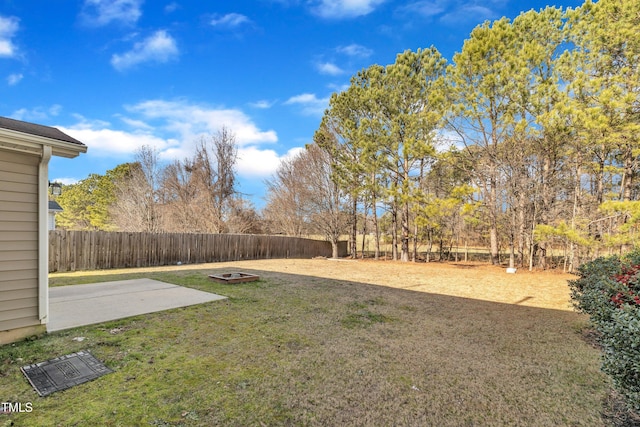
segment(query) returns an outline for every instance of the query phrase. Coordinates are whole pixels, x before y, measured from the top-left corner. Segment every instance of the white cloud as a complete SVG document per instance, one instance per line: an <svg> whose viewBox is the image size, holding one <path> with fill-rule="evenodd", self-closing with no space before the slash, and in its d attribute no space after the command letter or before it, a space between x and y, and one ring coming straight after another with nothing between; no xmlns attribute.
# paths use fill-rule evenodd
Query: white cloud
<svg viewBox="0 0 640 427"><path fill-rule="evenodd" d="M68 185L77 184L80 180L80 179L72 177L56 177L49 180L52 182L60 183L64 185Z"/></svg>
<svg viewBox="0 0 640 427"><path fill-rule="evenodd" d="M131 132L118 129L114 129L111 123L103 120L94 120L88 119L81 115L75 114L77 122L70 126L55 126L62 131L88 145L88 156L119 158L124 159L132 155L143 145L147 145L162 151L178 143L170 138L165 138L154 134L153 130L137 129Z"/></svg>
<svg viewBox="0 0 640 427"><path fill-rule="evenodd" d="M76 125L74 125L75 128L86 129L101 128L110 127L111 125L109 122L102 120L97 119L91 120L79 114L72 114L73 117L78 121Z"/></svg>
<svg viewBox="0 0 640 427"><path fill-rule="evenodd" d="M259 109L268 109L272 107L275 103L275 101L261 100L259 100L248 104L252 107Z"/></svg>
<svg viewBox="0 0 640 427"><path fill-rule="evenodd" d="M323 62L325 63L320 63L316 64L316 67L318 71L322 74L331 75L338 75L343 74L346 72L340 68L336 65L330 62Z"/></svg>
<svg viewBox="0 0 640 427"><path fill-rule="evenodd" d="M374 52L370 49L365 47L358 44L351 44L346 46L340 46L336 48L337 52L348 56L355 57L360 57L365 58L371 56Z"/></svg>
<svg viewBox="0 0 640 427"><path fill-rule="evenodd" d="M246 16L241 14L235 13L230 13L225 15L218 17L213 18L210 22L211 25L215 27L232 28L238 27L243 24L247 24L252 21Z"/></svg>
<svg viewBox="0 0 640 427"><path fill-rule="evenodd" d="M345 83L341 84L329 84L326 86L334 92L342 92L347 90L350 86L350 84L348 83Z"/></svg>
<svg viewBox="0 0 640 427"><path fill-rule="evenodd" d="M321 116L324 112L327 107L328 107L329 97L319 99L315 94L306 93L298 95L289 98L284 104L291 105L300 105L302 108L301 112L305 115L314 115Z"/></svg>
<svg viewBox="0 0 640 427"><path fill-rule="evenodd" d="M43 122L48 120L52 117L59 115L62 110L62 106L55 104L48 107L38 107L30 109L23 108L13 112L10 117L18 120L39 122Z"/></svg>
<svg viewBox="0 0 640 427"><path fill-rule="evenodd" d="M442 16L441 21L446 24L453 25L471 22L481 22L498 18L499 14L495 11L487 7L478 5L468 4L460 7L453 11Z"/></svg>
<svg viewBox="0 0 640 427"><path fill-rule="evenodd" d="M5 39L5 40L0 39L0 57L9 57L13 56L15 51L14 47L11 42L11 41Z"/></svg>
<svg viewBox="0 0 640 427"><path fill-rule="evenodd" d="M179 9L180 9L180 5L176 2L173 2L167 5L166 5L164 9L165 13L171 13Z"/></svg>
<svg viewBox="0 0 640 427"><path fill-rule="evenodd" d="M129 126L136 129L150 131L154 128L150 125L141 120L132 119L127 117L120 117L121 120Z"/></svg>
<svg viewBox="0 0 640 427"><path fill-rule="evenodd" d="M301 147L291 148L288 152L283 155L278 155L275 150L267 149L263 149L253 146L249 146L238 149L238 157L237 170L239 175L250 178L266 178L274 174L282 161L292 157L304 149Z"/></svg>
<svg viewBox="0 0 640 427"><path fill-rule="evenodd" d="M135 43L131 50L122 54L115 54L112 56L111 63L114 68L120 71L133 67L140 64L149 62L160 63L166 63L178 57L179 51L175 40L164 30L159 30L152 35L141 42Z"/></svg>
<svg viewBox="0 0 640 427"><path fill-rule="evenodd" d="M182 141L193 141L202 136L214 134L224 126L232 130L235 135L237 143L241 146L259 143L272 143L277 141L276 131L262 131L252 122L250 118L238 109L212 108L180 101L149 100L126 108L131 112L142 115L145 119L158 121L164 130L177 134Z"/></svg>
<svg viewBox="0 0 640 427"><path fill-rule="evenodd" d="M99 121L93 122L83 120L78 123L69 127L57 126L61 131L77 139L87 145L89 155L101 157L110 157L119 158L129 156L136 152L140 147L146 145L155 148L160 152L164 151L174 146L178 145L178 141L168 138L164 138L155 135L149 131L139 131L129 132L107 128L111 125L106 122Z"/></svg>
<svg viewBox="0 0 640 427"><path fill-rule="evenodd" d="M253 146L249 146L238 149L238 162L236 167L238 174L247 177L267 177L274 173L280 162L280 158L274 149L263 149Z"/></svg>
<svg viewBox="0 0 640 427"><path fill-rule="evenodd" d="M14 57L16 54L16 48L11 40L15 35L18 30L19 26L18 19L14 17L6 17L0 16L0 57Z"/></svg>
<svg viewBox="0 0 640 427"><path fill-rule="evenodd" d="M369 14L375 10L375 8L382 4L386 0L320 0L318 4L312 9L314 13L323 18L336 19L340 19L353 18Z"/></svg>
<svg viewBox="0 0 640 427"><path fill-rule="evenodd" d="M141 9L142 0L85 0L81 15L83 20L86 25L95 26L102 26L107 25L113 22L118 22L129 25L135 24L142 14Z"/></svg>
<svg viewBox="0 0 640 427"><path fill-rule="evenodd" d="M442 129L438 129L435 134L435 147L438 152L445 152L451 149L451 148L462 149L466 146L459 134L450 130Z"/></svg>
<svg viewBox="0 0 640 427"><path fill-rule="evenodd" d="M411 15L420 15L426 17L431 17L440 14L446 10L443 0L424 0L410 3L400 8L399 11L404 14Z"/></svg>
<svg viewBox="0 0 640 427"><path fill-rule="evenodd" d="M7 81L8 85L13 86L18 84L23 78L24 77L23 74L12 74L7 77Z"/></svg>
<svg viewBox="0 0 640 427"><path fill-rule="evenodd" d="M498 18L503 14L500 10L506 6L508 0L418 0L396 8L396 13L400 15L403 19L411 19L415 17L421 17L430 20L436 19L447 25L454 26L476 22L477 23Z"/></svg>
<svg viewBox="0 0 640 427"><path fill-rule="evenodd" d="M291 154L280 155L272 148L264 148L264 144L270 145L278 141L274 130L261 131L242 111L234 109L213 108L181 101L150 100L126 107L127 115L116 115L130 130L119 129L111 123L99 120L92 121L77 115L77 123L68 127L56 126L61 130L88 145L88 156L117 158L123 161L131 161L136 151L144 145L157 149L162 160L180 160L193 156L196 144L202 139L215 134L224 126L231 130L236 137L239 158L237 167L239 176L248 178L267 177L275 171L281 159Z"/></svg>
<svg viewBox="0 0 640 427"><path fill-rule="evenodd" d="M58 116L62 110L63 108L62 106L58 104L55 104L48 108L49 114L51 114L53 116Z"/></svg>

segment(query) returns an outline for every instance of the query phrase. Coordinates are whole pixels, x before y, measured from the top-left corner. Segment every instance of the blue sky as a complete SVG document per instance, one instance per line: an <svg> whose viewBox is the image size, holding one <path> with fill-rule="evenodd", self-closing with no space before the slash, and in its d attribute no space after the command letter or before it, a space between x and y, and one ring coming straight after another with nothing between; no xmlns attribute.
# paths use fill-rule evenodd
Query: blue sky
<svg viewBox="0 0 640 427"><path fill-rule="evenodd" d="M0 116L57 127L88 145L88 152L73 160L54 158L50 164L50 179L70 183L86 178L91 173L102 174L119 164L133 160L135 150L144 144L155 147L166 162L191 156L195 142L225 126L235 133L239 148L238 174L241 191L259 207L263 206L264 182L276 169L281 158L289 156L311 141L332 92L345 88L354 73L373 64L392 64L400 51L435 46L449 61L476 25L505 16L513 18L523 11L551 6L578 7L583 1L499 0L245 0L223 1L182 0L0 0Z"/></svg>

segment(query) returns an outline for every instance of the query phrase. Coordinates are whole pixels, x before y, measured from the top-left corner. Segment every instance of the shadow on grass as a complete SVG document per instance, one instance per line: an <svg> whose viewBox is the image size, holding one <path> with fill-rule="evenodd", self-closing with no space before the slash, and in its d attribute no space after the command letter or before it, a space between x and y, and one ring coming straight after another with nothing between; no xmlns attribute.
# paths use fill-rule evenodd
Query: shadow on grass
<svg viewBox="0 0 640 427"><path fill-rule="evenodd" d="M573 312L520 306L379 286L352 281L242 268L206 268L195 266L174 271L113 274L94 276L52 278L52 285L119 280L146 277L224 295L230 299L58 332L37 340L0 348L0 386L12 401L34 401L34 414L16 414L14 421L70 425L110 420L110 424L213 425L603 425L602 408L608 392L608 382L599 370L598 351L582 341L580 332L586 319ZM95 382L38 400L19 374L19 366L87 348L115 372ZM210 280L207 274L237 271L260 275L261 281L236 284L221 284Z"/></svg>

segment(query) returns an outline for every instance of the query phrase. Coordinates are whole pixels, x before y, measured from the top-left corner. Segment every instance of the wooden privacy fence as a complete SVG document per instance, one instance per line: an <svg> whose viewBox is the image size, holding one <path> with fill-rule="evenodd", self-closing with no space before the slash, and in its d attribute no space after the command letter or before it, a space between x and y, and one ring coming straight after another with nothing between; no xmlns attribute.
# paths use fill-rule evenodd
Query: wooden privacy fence
<svg viewBox="0 0 640 427"><path fill-rule="evenodd" d="M133 233L128 232L75 231L55 230L49 232L49 272L57 272L168 265L278 258L311 258L317 256L331 257L331 244L325 241L283 236L226 234ZM340 242L340 254L346 254L346 242Z"/></svg>

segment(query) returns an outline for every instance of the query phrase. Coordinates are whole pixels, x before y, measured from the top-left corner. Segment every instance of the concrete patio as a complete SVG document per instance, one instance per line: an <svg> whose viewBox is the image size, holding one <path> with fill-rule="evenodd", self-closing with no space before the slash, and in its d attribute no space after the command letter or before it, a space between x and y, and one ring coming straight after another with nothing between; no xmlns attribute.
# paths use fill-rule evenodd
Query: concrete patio
<svg viewBox="0 0 640 427"><path fill-rule="evenodd" d="M210 293L149 279L136 279L113 282L106 282L93 284L53 287L49 289L49 320L46 331L51 332L114 320L149 313L225 299L226 297Z"/></svg>

